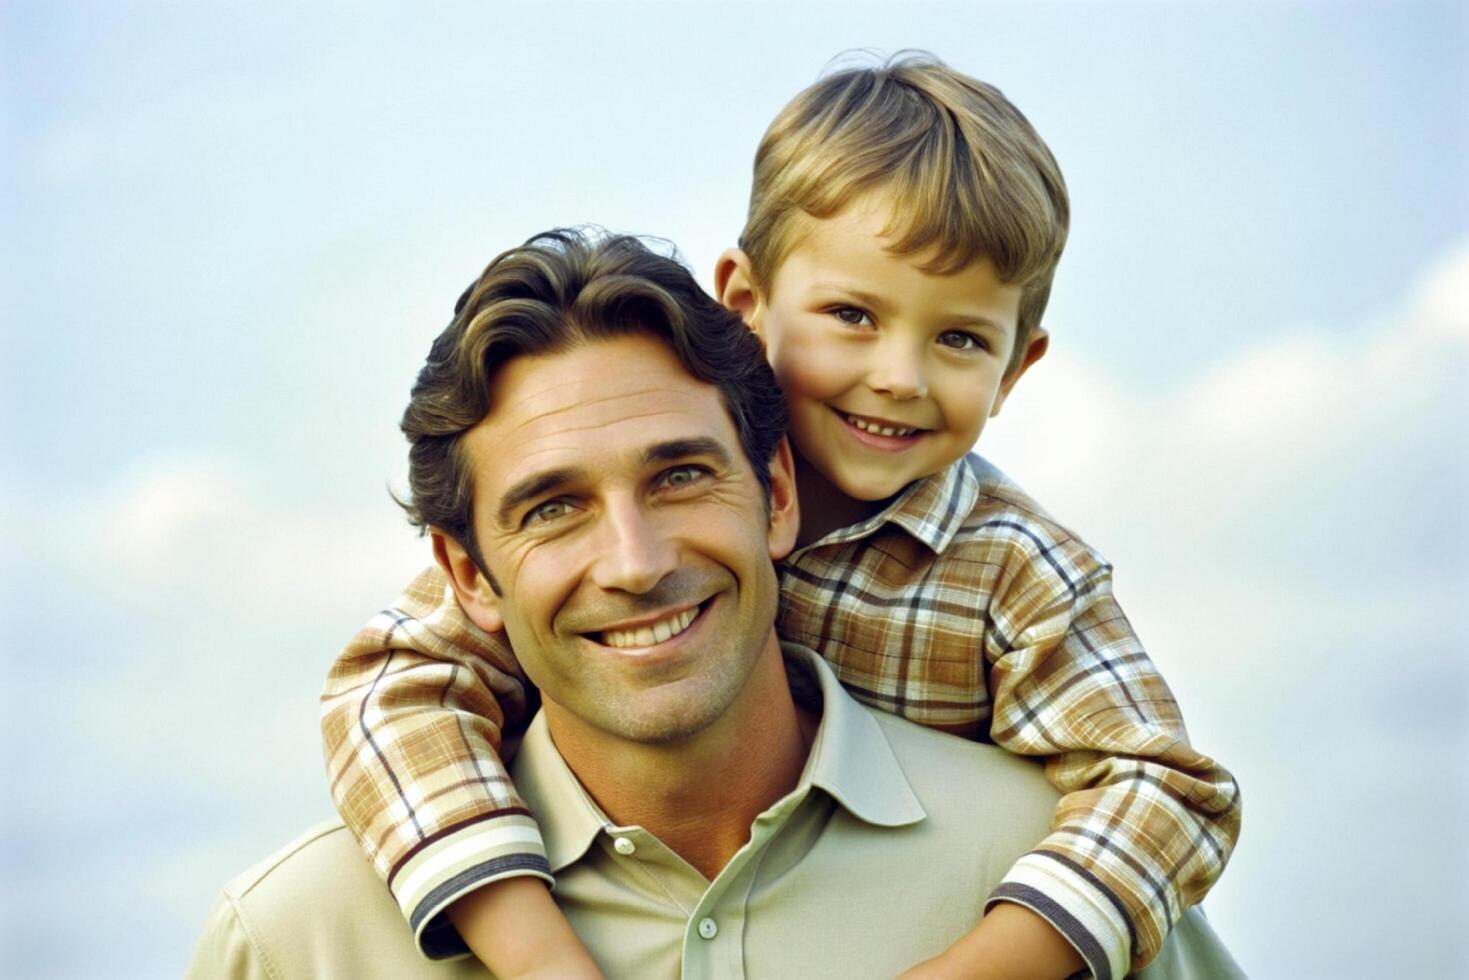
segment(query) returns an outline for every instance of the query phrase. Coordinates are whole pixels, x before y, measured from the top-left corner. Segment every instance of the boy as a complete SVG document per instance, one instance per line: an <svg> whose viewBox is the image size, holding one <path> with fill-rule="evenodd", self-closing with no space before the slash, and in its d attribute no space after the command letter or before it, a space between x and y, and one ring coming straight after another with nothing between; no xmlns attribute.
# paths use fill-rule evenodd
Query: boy
<svg viewBox="0 0 1469 980"><path fill-rule="evenodd" d="M1176 706L1110 594L1110 567L969 449L1023 373L1045 353L1047 338L1039 323L1070 220L1064 182L1045 144L1001 93L926 58L830 75L802 93L776 118L757 153L749 219L738 248L720 257L717 296L759 333L787 397L803 519L797 548L781 569L780 634L819 650L857 698L925 724L1047 759L1047 775L1064 792L1050 835L1018 863L990 899L991 915L915 974L1064 976L1084 966L1097 976L1119 976L1149 961L1183 907L1197 902L1222 870L1239 829L1239 795L1231 776L1189 747ZM463 952L460 936L500 974L595 972L535 875L550 881L537 830L498 761L501 736L529 715L525 689L508 644L469 625L437 571L429 571L352 641L326 683L323 727L334 798L431 957Z"/></svg>

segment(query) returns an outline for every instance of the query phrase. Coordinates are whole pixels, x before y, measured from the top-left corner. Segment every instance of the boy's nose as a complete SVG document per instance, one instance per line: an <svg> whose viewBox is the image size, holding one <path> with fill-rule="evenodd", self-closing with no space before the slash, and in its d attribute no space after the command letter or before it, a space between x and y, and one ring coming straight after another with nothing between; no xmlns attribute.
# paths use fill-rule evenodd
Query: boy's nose
<svg viewBox="0 0 1469 980"><path fill-rule="evenodd" d="M905 400L923 397L927 395L927 385L921 353L901 348L897 344L879 345L868 373L868 386L874 391L899 400Z"/></svg>
<svg viewBox="0 0 1469 980"><path fill-rule="evenodd" d="M593 581L601 589L639 594L649 591L677 567L676 548L659 526L659 522L651 520L640 503L610 501L596 543L598 552L593 569Z"/></svg>

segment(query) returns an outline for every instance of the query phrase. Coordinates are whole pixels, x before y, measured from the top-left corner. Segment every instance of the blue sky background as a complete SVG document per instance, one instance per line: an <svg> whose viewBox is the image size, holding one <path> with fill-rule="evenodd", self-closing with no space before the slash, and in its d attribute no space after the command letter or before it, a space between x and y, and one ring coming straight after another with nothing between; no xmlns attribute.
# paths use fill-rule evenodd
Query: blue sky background
<svg viewBox="0 0 1469 980"><path fill-rule="evenodd" d="M1119 595L1184 705L1195 741L1237 772L1247 798L1244 840L1206 910L1254 977L1436 976L1469 970L1461 936L1469 883L1469 658L1449 622L1469 586L1469 183L1469 17L1458 4L769 4L313 5L245 3L10 3L0 7L0 529L8 633L0 685L5 704L0 972L18 977L179 974L218 885L330 810L318 751L315 696L335 649L428 558L384 491L404 469L396 421L415 371L463 287L495 253L550 225L586 222L673 239L704 281L741 226L754 146L773 113L843 49L923 47L1007 91L1049 140L1072 188L1075 227L1048 316L1053 354L1021 387L980 447L1117 563Z"/></svg>

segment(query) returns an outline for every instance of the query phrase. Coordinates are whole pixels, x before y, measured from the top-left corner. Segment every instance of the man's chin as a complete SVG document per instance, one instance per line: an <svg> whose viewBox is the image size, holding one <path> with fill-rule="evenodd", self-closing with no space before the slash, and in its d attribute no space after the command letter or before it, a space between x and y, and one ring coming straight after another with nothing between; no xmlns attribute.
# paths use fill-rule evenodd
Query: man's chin
<svg viewBox="0 0 1469 980"><path fill-rule="evenodd" d="M716 725L728 712L739 694L747 675L743 677L684 677L638 692L621 691L607 699L594 710L578 710L584 722L621 741L641 745L670 747L693 740Z"/></svg>

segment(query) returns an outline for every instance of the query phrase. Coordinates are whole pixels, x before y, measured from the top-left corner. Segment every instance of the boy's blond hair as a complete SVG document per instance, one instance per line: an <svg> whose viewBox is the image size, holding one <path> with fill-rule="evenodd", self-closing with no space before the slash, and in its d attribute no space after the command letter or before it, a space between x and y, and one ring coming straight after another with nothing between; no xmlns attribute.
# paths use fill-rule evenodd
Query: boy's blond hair
<svg viewBox="0 0 1469 980"><path fill-rule="evenodd" d="M756 282L768 289L776 270L795 245L799 214L828 218L865 193L882 190L893 198L894 214L886 232L898 254L935 253L923 268L936 274L956 271L981 257L991 260L1003 282L1022 286L1012 370L1017 367L1033 328L1040 322L1069 227L1069 203L1063 178L1053 155L1025 117L995 88L959 73L929 54L905 51L878 67L851 68L831 73L797 95L774 119L757 150L749 213L739 245L749 257Z"/></svg>

